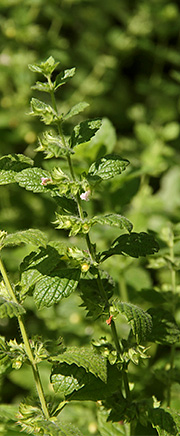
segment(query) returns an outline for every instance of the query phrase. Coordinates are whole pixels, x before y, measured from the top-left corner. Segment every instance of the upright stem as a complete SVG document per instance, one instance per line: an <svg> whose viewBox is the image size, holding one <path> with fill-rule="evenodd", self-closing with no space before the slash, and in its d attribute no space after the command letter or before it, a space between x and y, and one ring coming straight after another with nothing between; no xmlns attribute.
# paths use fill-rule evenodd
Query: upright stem
<svg viewBox="0 0 180 436"><path fill-rule="evenodd" d="M18 316L18 321L25 348L27 356L28 356L32 369L36 386L37 391L44 415L47 419L49 418L49 414L46 403L42 385L40 377L38 368L34 360L34 357L32 351L23 321L22 316ZM10 296L14 302L18 303L12 287L7 275L4 265L0 257L0 270L5 284Z"/></svg>
<svg viewBox="0 0 180 436"><path fill-rule="evenodd" d="M170 258L172 263L171 266L171 281L172 291L174 295L176 292L176 272L173 265L175 259L174 258L174 235L171 231L169 243ZM171 393L172 377L172 373L174 366L175 353L176 349L176 345L174 344L171 345L170 358L170 364L169 377L167 391L167 406L170 407L171 401ZM173 310L171 311L175 312L175 307L173 304Z"/></svg>
<svg viewBox="0 0 180 436"><path fill-rule="evenodd" d="M97 277L97 283L100 294L109 312L110 317L109 303L107 295L103 285L103 284L98 268ZM118 355L122 352L122 347L119 341L115 323L114 320L111 320L111 331L112 335ZM90 237L88 232L85 236L86 242L91 258L92 262L96 262L96 255L93 244L91 242ZM126 398L129 398L130 393L127 374L126 370L124 370L123 373L124 386L126 394ZM54 91L52 87L52 83L50 79L48 79L49 85L50 83L51 93L52 105L57 114L58 114ZM81 201L79 193L76 196L76 198L78 209L79 216L83 221L84 217L83 210L81 205ZM70 154L68 154L67 157L69 168L73 180L75 180L75 176L73 167ZM59 134L62 142L66 147L66 143L62 129L60 120L58 124L58 128Z"/></svg>

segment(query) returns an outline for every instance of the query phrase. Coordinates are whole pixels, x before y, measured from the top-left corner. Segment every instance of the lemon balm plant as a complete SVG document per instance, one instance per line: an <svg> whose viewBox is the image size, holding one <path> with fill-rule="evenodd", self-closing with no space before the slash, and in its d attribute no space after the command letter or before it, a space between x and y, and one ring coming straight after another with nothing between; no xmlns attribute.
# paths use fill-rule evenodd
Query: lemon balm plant
<svg viewBox="0 0 180 436"><path fill-rule="evenodd" d="M81 112L87 107L87 103L82 102L74 106L66 113L60 113L56 101L55 95L59 88L67 83L75 73L75 68L62 71L55 76L55 69L59 67L51 56L43 63L29 66L30 70L44 77L45 81L37 81L33 88L39 92L45 92L50 98L48 103L33 97L31 103L31 115L38 117L47 126L39 141L38 151L43 152L46 158L58 162L49 170L35 166L31 159L23 155L8 155L1 158L0 184L14 183L34 193L51 196L57 205L57 210L53 225L71 238L65 242L60 240L48 241L46 235L37 229L29 229L8 234L3 228L0 235L1 250L9 246L24 244L34 245L34 249L21 262L18 281L13 283L0 257L0 269L2 278L0 292L0 317L16 317L22 339L20 343L14 339L0 338L0 355L1 373L5 374L13 369L20 371L23 364L28 362L32 369L37 395L20 403L18 411L16 405L9 409L5 404L1 406L0 411L3 431L17 432L17 428L22 429L23 434L29 433L56 436L77 436L85 433L75 427L73 422L65 422L61 417L65 408L74 402L90 401L96 403L98 418L97 435L135 435L138 425L160 435L179 434L179 418L177 413L162 407L153 394L141 393L132 384L131 367L149 359L148 350L149 343L158 341L158 323L156 310L145 310L138 306L122 300L118 295L113 279L104 269L105 261L114 255L136 258L157 253L158 245L152 234L143 232L139 233L133 232L133 225L126 217L114 213L92 216L87 214L86 202L93 201L93 194L103 182L120 175L130 163L116 154L110 154L99 157L86 171L77 171L73 160L77 149L91 140L101 127L101 119L85 120L74 126L70 134L64 134L67 122L69 130L70 119ZM67 346L52 340L47 343L40 336L28 337L26 325L26 298L31 294L38 310L58 304L78 291L89 318L95 323L104 323L111 332L111 340L105 336L98 338L87 346ZM91 230L97 224L102 227L115 227L120 233L107 250L100 251L92 239ZM49 379L55 393L46 397L41 379L41 364L44 360L52 366ZM119 333L119 320L123 314L130 328L127 339L122 339ZM72 245L73 237L82 239L79 245ZM171 384L169 380L168 397L168 407L170 403ZM176 340L180 331L176 328ZM174 320L171 320L172 325L176 327Z"/></svg>

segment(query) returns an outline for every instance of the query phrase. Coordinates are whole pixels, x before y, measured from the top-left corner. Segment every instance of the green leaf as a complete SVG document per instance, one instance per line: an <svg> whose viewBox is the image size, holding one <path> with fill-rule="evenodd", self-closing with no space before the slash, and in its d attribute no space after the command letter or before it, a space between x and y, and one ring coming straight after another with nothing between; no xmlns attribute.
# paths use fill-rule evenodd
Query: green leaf
<svg viewBox="0 0 180 436"><path fill-rule="evenodd" d="M90 166L87 177L89 182L94 181L106 180L116 176L117 175L121 174L126 168L129 164L129 161L123 159L119 156L114 154L109 154L99 159Z"/></svg>
<svg viewBox="0 0 180 436"><path fill-rule="evenodd" d="M114 226L112 227L117 227L120 229L124 229L130 232L132 229L132 225L130 221L126 218L120 215L116 214L110 214L102 216L94 216L94 217L90 219L86 219L86 217L83 221L82 219L77 217L78 216L62 215L56 214L57 220L53 223L57 225L56 229L65 229L70 230L69 236L74 236L78 234L78 233L82 233L87 234L90 230L92 226L96 224Z"/></svg>
<svg viewBox="0 0 180 436"><path fill-rule="evenodd" d="M31 89L40 91L47 92L49 93L50 91L50 87L49 83L44 83L37 81L35 85L31 87Z"/></svg>
<svg viewBox="0 0 180 436"><path fill-rule="evenodd" d="M13 183L17 180L15 178L17 174L18 173L24 169L29 167L33 165L33 163L32 159L31 159L26 156L19 154L10 154L12 155L7 155L0 158L0 184L2 185L10 183Z"/></svg>
<svg viewBox="0 0 180 436"><path fill-rule="evenodd" d="M59 64L59 62L55 62L54 58L51 56L44 62L39 63L41 64L30 64L28 65L29 69L33 72L42 74L45 76L50 76L55 69Z"/></svg>
<svg viewBox="0 0 180 436"><path fill-rule="evenodd" d="M153 324L152 332L151 333L148 338L149 341L154 342L161 344L174 344L180 341L180 329L176 323L171 313L162 309L158 308L152 308L147 311L148 312L152 318Z"/></svg>
<svg viewBox="0 0 180 436"><path fill-rule="evenodd" d="M107 225L114 227L118 227L120 229L124 229L128 231L130 233L133 227L132 223L126 218L124 216L117 214L107 214L109 215L100 216L96 216L91 219L91 223L92 225L96 224Z"/></svg>
<svg viewBox="0 0 180 436"><path fill-rule="evenodd" d="M73 425L69 423L62 422L57 422L55 418L52 420L55 422L50 422L44 419L44 421L41 421L38 423L42 431L43 430L44 430L46 435L51 436L83 436L79 429Z"/></svg>
<svg viewBox="0 0 180 436"><path fill-rule="evenodd" d="M43 246L45 247L47 243L47 238L40 230L36 229L30 229L23 231L19 231L15 233L9 234L8 234L3 242L3 246L15 245L19 245L22 243L27 244L31 244L37 246Z"/></svg>
<svg viewBox="0 0 180 436"><path fill-rule="evenodd" d="M67 120L72 117L78 114L86 109L89 105L89 104L85 102L81 102L77 104L72 107L63 117L64 120Z"/></svg>
<svg viewBox="0 0 180 436"><path fill-rule="evenodd" d="M19 409L18 423L22 426L22 428L26 433L41 434L51 436L82 436L79 430L70 424L65 423L61 421L59 422L57 418L53 416L53 418L46 419L43 415L42 410L38 407L33 405L32 400L31 402L32 404L21 403Z"/></svg>
<svg viewBox="0 0 180 436"><path fill-rule="evenodd" d="M113 302L114 309L115 308L119 313L124 314L128 321L131 325L133 333L138 341L139 342L146 339L146 337L151 335L152 327L153 327L152 318L150 314L134 304L122 302L117 299Z"/></svg>
<svg viewBox="0 0 180 436"><path fill-rule="evenodd" d="M85 143L89 142L92 137L94 136L101 126L102 122L102 120L98 119L95 119L91 120L87 120L82 122L74 127L73 132L70 139L70 145L72 148L78 145L78 144Z"/></svg>
<svg viewBox="0 0 180 436"><path fill-rule="evenodd" d="M36 151L44 152L46 156L45 158L48 159L55 157L57 158L61 156L66 156L67 154L72 153L72 149L69 148L67 143L66 147L62 142L61 139L59 135L55 135L55 133L51 131L46 131L41 138L38 138L39 142L39 145L36 149Z"/></svg>
<svg viewBox="0 0 180 436"><path fill-rule="evenodd" d="M88 311L87 316L95 320L101 316L106 314L108 317L108 311L106 307L106 302L102 301L102 298L98 288L97 279L92 276L90 272L87 273L85 277L81 278L78 285L78 289L80 293L80 296L83 302L81 305L83 307ZM108 300L111 298L115 289L115 284L110 276L106 272L101 270L100 272L102 284L106 294Z"/></svg>
<svg viewBox="0 0 180 436"><path fill-rule="evenodd" d="M97 411L98 423L98 429L100 433L101 436L111 436L109 435L118 436L126 436L128 433L128 429L129 425L124 423L125 422L117 422L117 423L110 421L108 421L109 413L109 411L108 411L101 406L99 406Z"/></svg>
<svg viewBox="0 0 180 436"><path fill-rule="evenodd" d="M65 351L61 354L51 359L52 361L56 361L58 363L64 363L64 362L70 365L74 364L79 367L83 367L86 371L91 373L98 377L105 383L107 382L107 362L105 358L99 354L95 353L93 348L84 347L78 348L80 347L68 347L66 351Z"/></svg>
<svg viewBox="0 0 180 436"><path fill-rule="evenodd" d="M82 367L78 367L74 364L70 365L63 363L53 368L51 379L55 392L63 396L69 400L86 400L97 401L109 397L112 393L117 392L118 388L120 388L122 382L121 377L121 372L117 369L116 365L111 365L107 363L107 383L104 383L101 379L90 372L86 372L86 370Z"/></svg>
<svg viewBox="0 0 180 436"><path fill-rule="evenodd" d="M30 115L37 116L41 117L41 120L47 125L53 124L58 121L58 117L56 113L53 108L49 105L35 98L32 98L31 101L31 110Z"/></svg>
<svg viewBox="0 0 180 436"><path fill-rule="evenodd" d="M0 318L11 317L9 318L16 317L17 317L24 314L26 312L24 308L19 304L13 301L6 300L6 299L0 296Z"/></svg>
<svg viewBox="0 0 180 436"><path fill-rule="evenodd" d="M26 169L17 174L15 178L16 181L19 185L27 190L32 191L35 193L43 193L48 191L52 191L52 188L50 189L48 184L43 186L42 181L44 178L49 180L47 181L51 181L51 176L49 172L40 168L33 167L33 168Z"/></svg>
<svg viewBox="0 0 180 436"><path fill-rule="evenodd" d="M56 76L55 87L54 89L57 90L60 86L64 85L67 81L75 75L76 68L73 67L73 68L62 71L64 72L59 73L57 77Z"/></svg>
<svg viewBox="0 0 180 436"><path fill-rule="evenodd" d="M0 419L4 421L7 421L11 420L13 421L17 421L17 419L16 415L18 410L17 405L5 404L1 404L0 407Z"/></svg>
<svg viewBox="0 0 180 436"><path fill-rule="evenodd" d="M67 297L76 289L80 276L80 269L72 267L60 258L68 258L66 254L67 252L67 247L59 243L51 243L45 248L40 248L37 252L33 252L28 256L26 257L21 265L21 285L23 289L22 294L26 294L31 288L35 286L34 295L35 301L38 307L41 308L45 306L48 307L55 303L59 302L62 298Z"/></svg>
<svg viewBox="0 0 180 436"><path fill-rule="evenodd" d="M61 267L56 272L52 272L50 276L45 275L37 281L35 286L34 297L36 305L40 309L44 307L49 307L54 304L59 302L63 298L67 298L77 287L80 276L80 270L73 268Z"/></svg>
<svg viewBox="0 0 180 436"><path fill-rule="evenodd" d="M102 253L102 256L104 256L102 260L103 261L109 257L116 254L116 255L127 254L128 256L135 257L150 255L155 253L159 251L159 246L157 242L151 234L148 234L144 232L136 233L137 232L133 232L129 235L122 235L115 240L112 244L110 249Z"/></svg>
<svg viewBox="0 0 180 436"><path fill-rule="evenodd" d="M152 425L157 431L159 436L178 436L180 433L180 413L176 411L169 408L165 409L159 408L155 408L148 411L149 419L151 421Z"/></svg>

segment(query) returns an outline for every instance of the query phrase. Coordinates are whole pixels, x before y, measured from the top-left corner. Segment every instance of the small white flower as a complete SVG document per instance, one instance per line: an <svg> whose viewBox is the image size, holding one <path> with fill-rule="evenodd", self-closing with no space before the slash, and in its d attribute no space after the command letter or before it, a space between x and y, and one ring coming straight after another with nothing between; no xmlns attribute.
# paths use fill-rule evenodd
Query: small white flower
<svg viewBox="0 0 180 436"><path fill-rule="evenodd" d="M80 195L80 197L81 199L87 201L89 200L89 195L90 197L91 192L92 191L88 190L84 192Z"/></svg>

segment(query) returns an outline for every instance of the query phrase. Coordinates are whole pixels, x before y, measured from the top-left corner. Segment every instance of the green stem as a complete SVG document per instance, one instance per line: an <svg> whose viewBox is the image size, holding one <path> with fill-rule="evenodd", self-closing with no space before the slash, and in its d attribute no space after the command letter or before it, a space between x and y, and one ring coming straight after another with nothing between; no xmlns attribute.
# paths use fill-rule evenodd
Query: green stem
<svg viewBox="0 0 180 436"><path fill-rule="evenodd" d="M174 268L174 259L175 261L174 254L174 235L172 231L170 233L169 248L170 258L172 263L171 266L171 279L172 291L174 295L176 292L176 272ZM171 347L170 356L170 364L169 377L167 391L167 406L170 407L171 401L171 396L172 376L172 372L174 367L175 353L176 349L176 345L174 343ZM175 314L175 305L173 304L172 312Z"/></svg>
<svg viewBox="0 0 180 436"><path fill-rule="evenodd" d="M34 357L32 351L26 331L22 318L22 316L18 316L18 321L25 348L27 356L28 356L32 369L36 386L37 391L44 415L47 419L49 418L49 414L46 403L42 385L40 377L38 368L34 360ZM18 303L12 287L9 280L3 263L1 259L0 260L0 270L5 284L10 296L14 302Z"/></svg>
<svg viewBox="0 0 180 436"><path fill-rule="evenodd" d="M100 274L98 269L97 278L97 284L102 298L109 312L110 317L110 307L107 295L104 288ZM111 320L111 331L117 352L119 355L122 351L122 347L119 341L115 323L114 320ZM96 255L93 244L91 242L89 234L85 235L86 242L91 258L92 262L96 262ZM126 370L124 370L123 373L124 386L126 394L126 398L129 398L130 393L127 374ZM52 104L55 111L58 115L58 112L54 92L51 80L48 77L49 86L50 84ZM81 205L81 201L79 193L76 195L76 199L78 207L79 216L83 221L84 217L83 210ZM75 176L73 167L70 155L68 153L67 158L69 169L73 180L75 180ZM64 146L66 147L66 144L60 120L58 123L58 131Z"/></svg>
<svg viewBox="0 0 180 436"><path fill-rule="evenodd" d="M174 361L176 348L174 343L171 347L170 358L170 365L169 376L167 392L167 406L170 407L171 401L171 391L172 377L172 373L174 366Z"/></svg>

